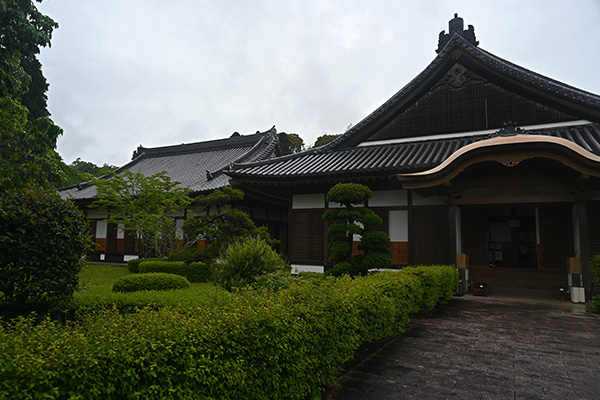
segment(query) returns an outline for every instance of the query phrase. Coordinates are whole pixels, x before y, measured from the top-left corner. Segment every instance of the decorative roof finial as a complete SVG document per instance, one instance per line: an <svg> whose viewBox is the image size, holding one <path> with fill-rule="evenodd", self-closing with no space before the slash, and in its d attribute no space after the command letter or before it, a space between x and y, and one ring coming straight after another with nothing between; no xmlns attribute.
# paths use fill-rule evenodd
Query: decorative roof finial
<svg viewBox="0 0 600 400"><path fill-rule="evenodd" d="M449 41L451 37L455 34L461 35L465 39L472 44L476 46L480 43L475 38L474 28L473 25L468 25L468 29L464 31L464 20L455 13L453 19L449 21L449 33L446 34L445 31L441 31L439 35L438 47L435 53L440 53L445 46Z"/></svg>

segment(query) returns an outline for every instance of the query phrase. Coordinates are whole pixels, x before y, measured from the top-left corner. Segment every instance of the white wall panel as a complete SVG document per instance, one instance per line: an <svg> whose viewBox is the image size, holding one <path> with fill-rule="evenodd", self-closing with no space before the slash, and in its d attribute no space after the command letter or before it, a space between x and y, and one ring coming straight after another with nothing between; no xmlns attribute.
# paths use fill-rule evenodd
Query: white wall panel
<svg viewBox="0 0 600 400"><path fill-rule="evenodd" d="M325 195L321 193L317 194L297 194L293 196L293 200L292 205L293 209L315 209L324 208L325 204Z"/></svg>
<svg viewBox="0 0 600 400"><path fill-rule="evenodd" d="M390 210L389 213L389 231L390 241L397 242L408 242L408 210Z"/></svg>
<svg viewBox="0 0 600 400"><path fill-rule="evenodd" d="M98 220L96 223L96 228L95 237L98 239L106 239L107 233L107 221L103 220Z"/></svg>
<svg viewBox="0 0 600 400"><path fill-rule="evenodd" d="M407 206L407 191L403 190L390 190L386 191L373 191L372 197L369 200L369 207L382 207L403 206Z"/></svg>

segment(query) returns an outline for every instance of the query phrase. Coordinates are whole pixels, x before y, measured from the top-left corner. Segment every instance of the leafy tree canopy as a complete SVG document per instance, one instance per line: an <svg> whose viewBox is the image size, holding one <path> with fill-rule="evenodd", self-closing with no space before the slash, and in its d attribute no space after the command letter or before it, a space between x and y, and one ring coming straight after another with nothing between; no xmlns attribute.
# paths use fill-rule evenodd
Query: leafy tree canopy
<svg viewBox="0 0 600 400"><path fill-rule="evenodd" d="M78 158L70 164L65 166L65 180L62 184L66 186L76 184L82 182L87 182L108 174L116 170L119 167L105 163L101 167L91 162L81 160L81 158Z"/></svg>
<svg viewBox="0 0 600 400"><path fill-rule="evenodd" d="M132 234L137 240L140 257L163 257L175 251L179 244L179 237L176 224L176 215L184 210L193 201L189 196L189 189L178 187L179 182L171 181L165 171L149 177L129 171L124 171L119 174L112 173L108 179L99 179L94 182L98 190L97 199L92 205L109 215L108 221L122 224L125 230Z"/></svg>
<svg viewBox="0 0 600 400"><path fill-rule="evenodd" d="M246 213L233 207L234 203L243 199L244 194L241 190L230 187L224 187L204 196L200 196L196 201L198 208L188 214L183 227L188 245L194 245L199 238L206 240L206 244L214 249L215 255L238 238L252 236L261 238L271 245L276 245L277 241L271 239L266 227L257 227Z"/></svg>
<svg viewBox="0 0 600 400"><path fill-rule="evenodd" d="M340 134L325 134L323 135L318 137L315 142L313 146L314 148L322 146L332 141L338 137L342 135Z"/></svg>
<svg viewBox="0 0 600 400"><path fill-rule="evenodd" d="M278 134L279 144L283 155L297 153L301 151L305 148L303 139L299 135L295 133L290 133L280 132Z"/></svg>
<svg viewBox="0 0 600 400"><path fill-rule="evenodd" d="M0 2L0 168L3 172L3 176L0 180L0 190L22 188L29 185L46 188L50 188L62 179L61 159L55 150L58 136L62 134L62 130L49 119L46 94L48 86L37 57L41 47L49 46L53 30L58 27L57 23L37 10L33 1L23 0L10 0Z"/></svg>

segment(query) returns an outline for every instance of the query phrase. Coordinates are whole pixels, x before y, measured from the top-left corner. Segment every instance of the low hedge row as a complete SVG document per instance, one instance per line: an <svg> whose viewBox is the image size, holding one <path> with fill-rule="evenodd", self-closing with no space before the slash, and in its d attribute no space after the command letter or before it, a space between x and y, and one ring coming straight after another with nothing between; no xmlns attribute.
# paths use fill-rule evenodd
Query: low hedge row
<svg viewBox="0 0 600 400"><path fill-rule="evenodd" d="M48 320L37 325L30 319L21 319L0 329L0 398L23 399L35 398L108 399L304 399L311 391L323 389L334 382L344 363L352 358L361 345L403 332L407 326L409 312L428 311L433 297L439 302L448 301L457 283L456 269L448 267L418 267L402 273L389 272L356 278L297 279L289 288L273 292L248 288L239 292L223 304L210 307L143 309L134 314L120 314L115 310L104 310L82 316L80 320L65 325Z"/></svg>
<svg viewBox="0 0 600 400"><path fill-rule="evenodd" d="M132 292L154 290L162 290L185 289L190 287L190 282L184 277L180 275L167 273L157 272L158 273L135 274L123 276L116 281L113 285L112 291L115 292L127 293Z"/></svg>
<svg viewBox="0 0 600 400"><path fill-rule="evenodd" d="M208 282L210 279L212 274L210 265L200 262L186 263L182 261L162 261L152 260L150 261L144 261L139 264L138 269L140 273L161 272L175 274L183 276L191 282Z"/></svg>
<svg viewBox="0 0 600 400"><path fill-rule="evenodd" d="M142 262L151 261L158 261L161 259L157 258L137 258L128 261L128 268L131 273L138 273L139 271L139 266Z"/></svg>

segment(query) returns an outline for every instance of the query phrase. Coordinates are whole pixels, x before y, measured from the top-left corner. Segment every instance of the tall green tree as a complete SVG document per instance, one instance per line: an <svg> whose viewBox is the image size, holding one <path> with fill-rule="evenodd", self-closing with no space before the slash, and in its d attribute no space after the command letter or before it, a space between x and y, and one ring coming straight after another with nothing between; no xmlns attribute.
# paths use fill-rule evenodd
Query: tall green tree
<svg viewBox="0 0 600 400"><path fill-rule="evenodd" d="M42 71L38 56L42 47L49 46L53 30L59 26L56 22L38 11L32 0L3 0L0 4L0 170L4 171L0 184L0 190L14 189L29 186L48 188L55 186L57 181L61 180L63 171L60 156L55 152L56 142L62 131L49 117L46 94L48 85Z"/></svg>
<svg viewBox="0 0 600 400"><path fill-rule="evenodd" d="M65 165L65 181L62 183L66 186L76 184L82 182L87 182L108 174L116 170L119 167L105 163L101 166L98 166L92 162L84 161L78 158L66 167Z"/></svg>
<svg viewBox="0 0 600 400"><path fill-rule="evenodd" d="M251 236L260 238L272 246L279 242L271 239L266 227L257 227L247 213L235 208L235 203L244 199L244 193L240 190L228 186L221 189L217 189L209 194L197 197L195 205L197 206L193 213L188 213L183 228L188 244L195 244L198 239L204 239L214 255L218 255L219 252L239 238Z"/></svg>
<svg viewBox="0 0 600 400"><path fill-rule="evenodd" d="M313 148L319 147L329 143L338 137L342 135L339 134L325 134L323 135L318 137L315 142L313 146Z"/></svg>
<svg viewBox="0 0 600 400"><path fill-rule="evenodd" d="M291 154L300 152L300 151L304 150L304 142L302 138L298 134L294 133L290 133L280 132L278 134L279 144L283 155Z"/></svg>
<svg viewBox="0 0 600 400"><path fill-rule="evenodd" d="M171 181L165 171L149 177L129 171L124 171L119 174L113 173L110 178L96 180L97 192L97 198L92 207L97 208L108 215L107 221L123 225L124 229L136 238L139 253L141 257L163 257L177 250L181 238L176 225L177 216L193 201L189 196L189 189L179 187L179 182Z"/></svg>

